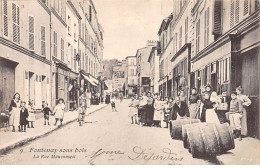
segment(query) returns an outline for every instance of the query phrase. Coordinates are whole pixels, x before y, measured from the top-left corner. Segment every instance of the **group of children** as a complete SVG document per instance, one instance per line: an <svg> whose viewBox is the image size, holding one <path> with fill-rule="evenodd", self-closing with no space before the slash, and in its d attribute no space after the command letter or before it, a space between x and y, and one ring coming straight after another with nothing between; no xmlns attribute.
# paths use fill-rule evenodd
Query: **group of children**
<svg viewBox="0 0 260 168"><path fill-rule="evenodd" d="M17 127L19 132L26 132L26 128L34 128L34 123L36 119L35 116L35 112L36 110L34 106L34 101L30 100L27 106L25 101L21 101L20 98L20 94L16 92L11 102L9 108L9 115L10 113L9 120L9 126L12 126L13 128L12 132L15 132L15 128ZM53 113L52 111L48 106L48 102L44 102L42 106L42 110L44 117L44 125L50 125L49 118L50 115L54 115L56 121L54 125L56 125L58 121L60 121L60 125L62 125L62 123L64 115L65 104L63 99L59 99L58 103L55 107Z"/></svg>

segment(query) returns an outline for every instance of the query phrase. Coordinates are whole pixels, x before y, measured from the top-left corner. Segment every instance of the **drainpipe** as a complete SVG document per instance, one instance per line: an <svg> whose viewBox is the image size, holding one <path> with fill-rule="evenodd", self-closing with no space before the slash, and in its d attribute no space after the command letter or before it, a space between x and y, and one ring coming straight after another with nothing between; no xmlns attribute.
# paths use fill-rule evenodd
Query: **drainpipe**
<svg viewBox="0 0 260 168"><path fill-rule="evenodd" d="M51 98L50 99L51 103L50 101L51 106L53 106L55 105L55 102L54 105L53 104L53 77L52 72L53 74L52 67L53 69L52 65L53 67L52 55L52 51L51 53L52 49L52 35L51 37L52 31L52 24L51 19L52 11L50 14L50 59L51 63L50 70L50 94ZM54 88L55 90L55 87Z"/></svg>

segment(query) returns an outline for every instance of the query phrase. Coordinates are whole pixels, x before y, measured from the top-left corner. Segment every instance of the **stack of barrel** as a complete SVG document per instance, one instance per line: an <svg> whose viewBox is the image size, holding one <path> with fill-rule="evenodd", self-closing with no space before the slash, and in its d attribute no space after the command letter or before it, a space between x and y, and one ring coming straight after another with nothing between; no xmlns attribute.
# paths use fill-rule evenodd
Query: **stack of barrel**
<svg viewBox="0 0 260 168"><path fill-rule="evenodd" d="M170 121L170 134L173 139L183 140L184 148L187 148L194 158L203 158L214 157L218 154L220 154L235 148L234 140L231 129L228 123L221 124L217 124L201 123L199 119L181 119L175 120Z"/></svg>

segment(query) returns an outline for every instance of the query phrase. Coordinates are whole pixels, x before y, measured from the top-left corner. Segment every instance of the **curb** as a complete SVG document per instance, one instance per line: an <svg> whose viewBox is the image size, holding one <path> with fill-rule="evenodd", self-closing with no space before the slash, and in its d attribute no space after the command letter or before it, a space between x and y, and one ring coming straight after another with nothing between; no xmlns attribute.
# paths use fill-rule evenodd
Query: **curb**
<svg viewBox="0 0 260 168"><path fill-rule="evenodd" d="M38 135L34 135L29 137L27 137L19 141L14 143L15 144L8 145L4 147L0 148L0 155L4 155L5 154L9 151L21 146L25 145L27 143L42 137L44 137L53 132L73 122L77 120L77 118L73 119L72 119L64 123L63 123L62 127L57 126L53 129L50 130L46 132L44 132ZM104 106L99 108L85 115L88 116L108 106L106 105Z"/></svg>

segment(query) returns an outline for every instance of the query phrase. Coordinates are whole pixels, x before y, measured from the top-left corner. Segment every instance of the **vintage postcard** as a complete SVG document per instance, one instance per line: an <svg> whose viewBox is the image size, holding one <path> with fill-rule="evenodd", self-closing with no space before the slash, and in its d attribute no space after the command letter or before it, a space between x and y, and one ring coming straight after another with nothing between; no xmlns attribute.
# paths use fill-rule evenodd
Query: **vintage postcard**
<svg viewBox="0 0 260 168"><path fill-rule="evenodd" d="M260 165L259 66L260 30L259 26L260 14L260 0L254 0L0 0L0 145L0 165L7 165Z"/></svg>

